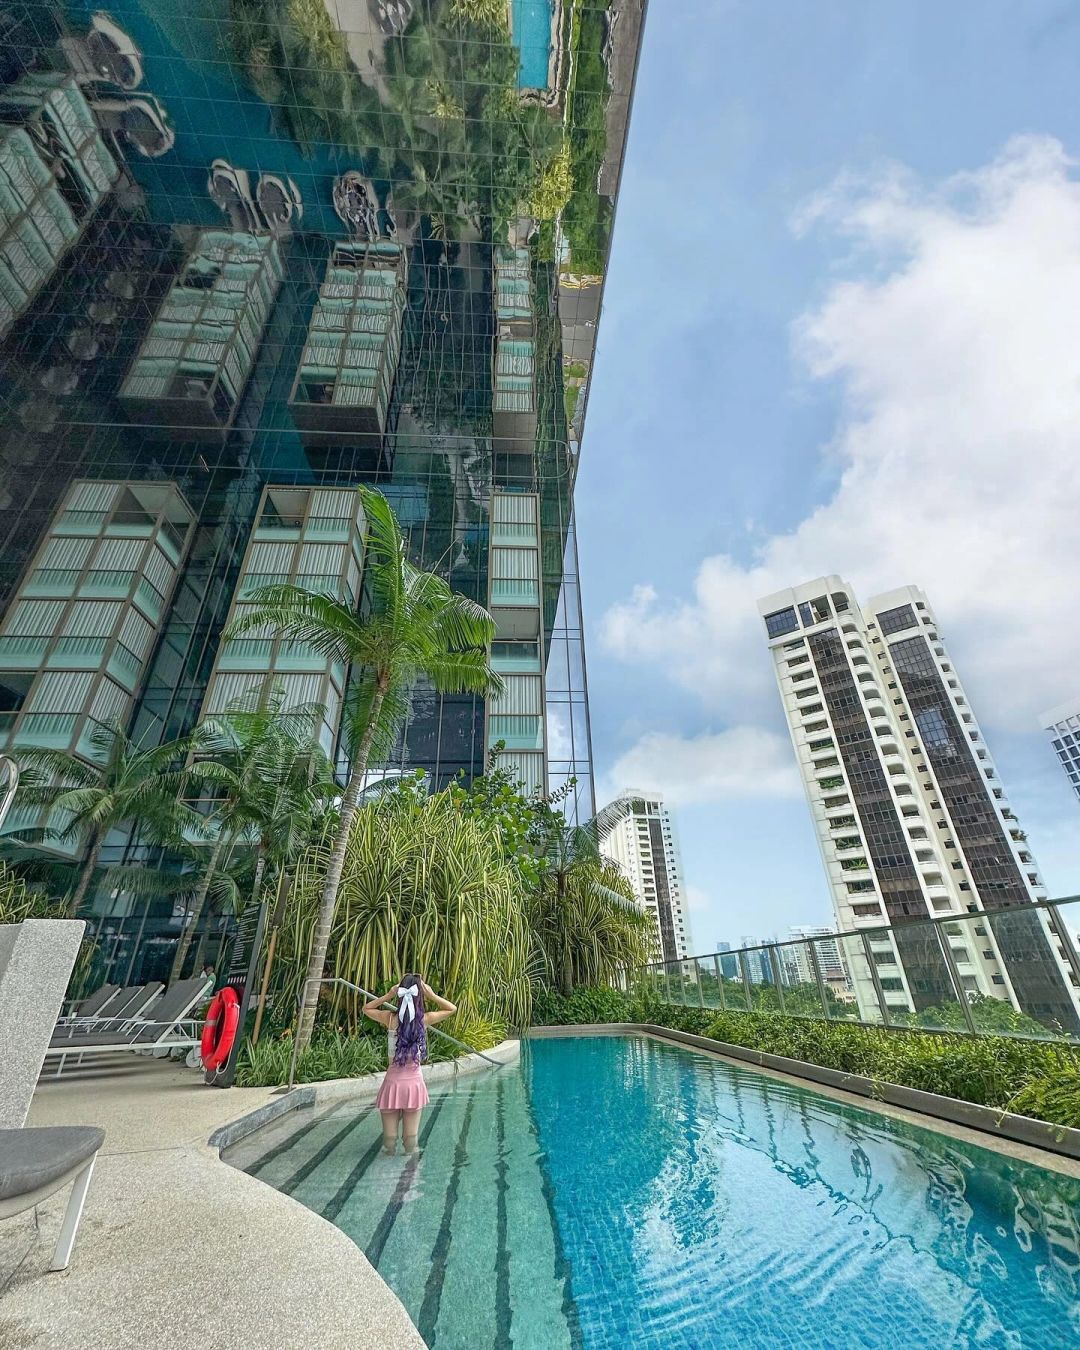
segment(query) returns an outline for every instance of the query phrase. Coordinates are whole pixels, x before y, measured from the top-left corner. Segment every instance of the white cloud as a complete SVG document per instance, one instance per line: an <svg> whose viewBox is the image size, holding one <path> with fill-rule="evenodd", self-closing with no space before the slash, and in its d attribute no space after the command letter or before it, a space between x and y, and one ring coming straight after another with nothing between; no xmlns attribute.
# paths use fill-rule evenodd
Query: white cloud
<svg viewBox="0 0 1080 1350"><path fill-rule="evenodd" d="M720 732L687 738L660 732L649 732L615 762L606 785L602 785L600 801L609 800L625 787L660 791L670 806L710 803L735 798L788 796L802 793L789 740L770 731L742 725Z"/></svg>
<svg viewBox="0 0 1080 1350"><path fill-rule="evenodd" d="M725 552L703 559L690 597L671 599L642 586L603 616L601 638L610 651L628 661L652 664L702 699L705 715L724 725L775 721L778 705L755 601L766 594L831 571L843 574L863 597L910 582L925 587L983 723L1031 732L1040 709L1060 701L1076 688L1080 649L1076 579L1080 553L1080 188L1060 142L1044 136L1011 140L993 163L927 191L901 170L891 169L874 182L841 181L802 212L797 228L830 228L853 243L852 275L832 278L819 305L793 328L797 355L813 379L837 381L842 405L835 438L818 451L833 460L839 477L833 496L791 531L759 542L747 566ZM754 757L765 743L728 740L751 731L745 727L687 741L650 732L618 762L616 776L641 779L649 766L666 766L677 793L743 794L784 777L758 776ZM748 756L740 767L732 746Z"/></svg>

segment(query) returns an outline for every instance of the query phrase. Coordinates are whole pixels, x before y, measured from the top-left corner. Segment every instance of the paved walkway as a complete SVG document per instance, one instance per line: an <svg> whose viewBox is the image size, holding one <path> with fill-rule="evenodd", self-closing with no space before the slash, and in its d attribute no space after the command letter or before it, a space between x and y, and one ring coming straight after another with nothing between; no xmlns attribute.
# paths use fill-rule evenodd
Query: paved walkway
<svg viewBox="0 0 1080 1350"><path fill-rule="evenodd" d="M71 1263L66 1273L46 1273L67 1192L41 1206L39 1234L29 1213L0 1223L0 1285L19 1267L0 1303L0 1345L6 1350L124 1350L132 1346L166 1345L174 1350L233 1350L240 1344L267 1350L297 1350L317 1343L321 1349L422 1350L424 1344L398 1300L352 1242L332 1225L286 1196L224 1164L206 1142L212 1131L271 1100L273 1089L217 1090L204 1086L200 1075L178 1065L126 1055L88 1072L38 1086L28 1125L94 1123L107 1130Z"/></svg>

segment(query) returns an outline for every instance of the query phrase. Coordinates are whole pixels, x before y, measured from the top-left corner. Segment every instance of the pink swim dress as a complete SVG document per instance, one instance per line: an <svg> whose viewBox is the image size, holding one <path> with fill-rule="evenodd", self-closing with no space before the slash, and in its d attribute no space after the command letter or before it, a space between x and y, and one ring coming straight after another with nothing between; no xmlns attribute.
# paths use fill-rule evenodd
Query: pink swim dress
<svg viewBox="0 0 1080 1350"><path fill-rule="evenodd" d="M413 1111L424 1107L430 1102L420 1063L414 1060L400 1066L393 1062L397 1035L392 1029L388 1036L388 1067L376 1101L376 1108L381 1111Z"/></svg>

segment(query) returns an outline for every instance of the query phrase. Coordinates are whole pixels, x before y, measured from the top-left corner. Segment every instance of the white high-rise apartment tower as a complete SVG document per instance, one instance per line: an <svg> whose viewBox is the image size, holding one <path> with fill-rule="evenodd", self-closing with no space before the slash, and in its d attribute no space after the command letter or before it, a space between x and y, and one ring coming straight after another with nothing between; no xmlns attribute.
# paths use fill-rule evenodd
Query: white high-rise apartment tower
<svg viewBox="0 0 1080 1350"><path fill-rule="evenodd" d="M666 961L684 959L689 952L690 934L680 855L672 817L660 793L626 788L603 813L621 812L621 817L600 843L602 853L619 864L630 880L640 904L656 921L661 958Z"/></svg>
<svg viewBox="0 0 1080 1350"><path fill-rule="evenodd" d="M1049 913L1026 908L1047 893L923 592L910 586L873 598L861 610L844 580L831 575L770 596L759 602L788 724L813 816L841 935L893 924L896 932L870 938L865 961L848 963L859 1002L872 1007L871 965L889 1009L917 1011L952 1001L954 982L968 995L995 995L1046 1024L1080 1033L1080 989ZM926 924L905 932L905 921L928 917L985 913L991 918L945 927L946 948Z"/></svg>
<svg viewBox="0 0 1080 1350"><path fill-rule="evenodd" d="M1044 728L1050 735L1052 746L1067 775L1074 794L1080 799L1080 697L1045 714L1041 720Z"/></svg>

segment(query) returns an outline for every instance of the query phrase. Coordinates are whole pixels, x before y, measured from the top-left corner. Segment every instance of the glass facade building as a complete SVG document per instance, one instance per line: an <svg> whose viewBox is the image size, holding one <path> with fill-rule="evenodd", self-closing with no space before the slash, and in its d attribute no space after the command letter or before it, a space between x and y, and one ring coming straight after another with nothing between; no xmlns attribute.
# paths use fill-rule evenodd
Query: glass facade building
<svg viewBox="0 0 1080 1350"><path fill-rule="evenodd" d="M0 707L6 748L46 741L83 754L91 724L118 719L147 743L178 735L238 693L284 680L296 701L324 698L330 745L345 673L319 668L258 633L223 649L219 634L259 579L318 577L357 595L359 530L350 488L370 482L386 493L407 535L410 557L492 609L499 624L493 658L507 685L497 702L417 688L390 770L423 770L433 786L480 771L496 740L528 788L555 788L576 778L567 808L584 818L594 809L572 495L645 1L552 0L549 49L521 52L510 8L456 0L325 5L319 0L213 0L196 6L121 0L108 9L40 1L7 6L0 80ZM180 925L170 909L94 893L92 908L119 978L157 974ZM130 840L110 837L106 862L132 856Z"/></svg>

